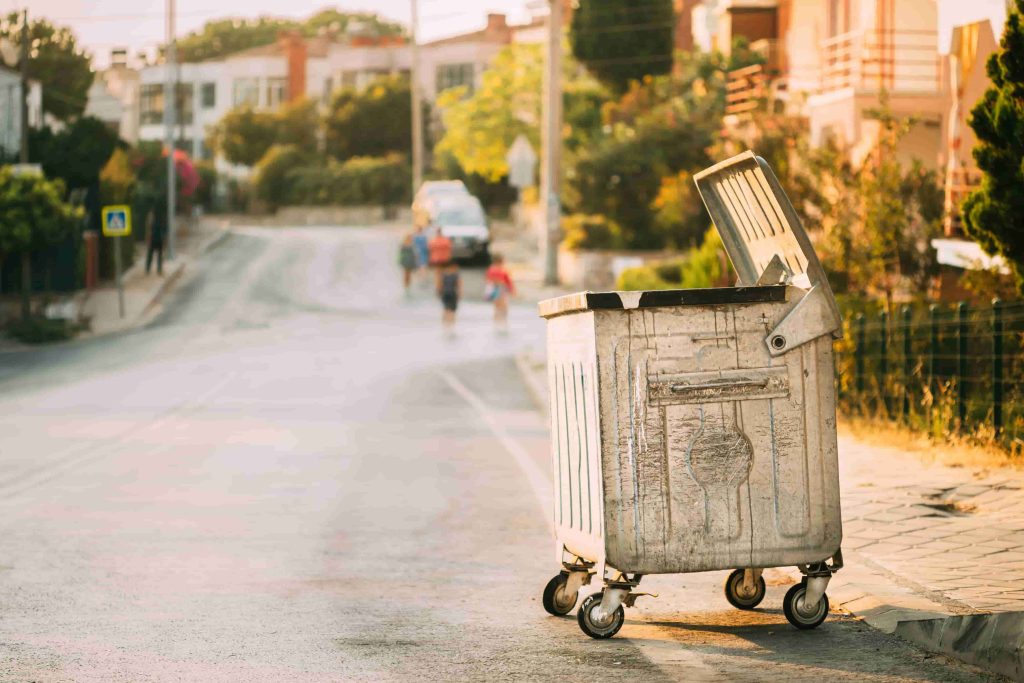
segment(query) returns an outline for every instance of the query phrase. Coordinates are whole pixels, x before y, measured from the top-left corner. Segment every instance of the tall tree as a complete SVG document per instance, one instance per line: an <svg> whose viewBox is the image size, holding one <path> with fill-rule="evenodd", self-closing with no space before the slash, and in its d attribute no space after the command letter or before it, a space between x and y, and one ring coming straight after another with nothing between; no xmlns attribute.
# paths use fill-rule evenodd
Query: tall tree
<svg viewBox="0 0 1024 683"><path fill-rule="evenodd" d="M992 84L972 110L969 122L979 141L972 154L984 174L980 188L971 193L963 202L962 213L966 232L979 243L987 253L1002 256L1013 270L1019 291L1024 292L1024 233L1021 229L1021 218L1024 214L1024 145L1024 27L1022 23L1024 0L1016 0L1009 14L1000 45L1001 49L989 58L986 69Z"/></svg>
<svg viewBox="0 0 1024 683"><path fill-rule="evenodd" d="M74 35L68 28L55 26L43 18L29 21L29 40L30 46L28 68L29 78L38 81L42 86L43 110L59 120L66 121L78 116L83 112L87 102L87 94L94 77L90 64L91 56L78 46ZM21 14L13 12L0 19L0 38L5 38L21 50Z"/></svg>
<svg viewBox="0 0 1024 683"><path fill-rule="evenodd" d="M108 126L98 119L90 116L82 116L56 133L48 128L32 131L30 137L30 159L41 164L47 177L62 179L67 187L71 189L90 187L98 180L102 169L119 145L119 138Z"/></svg>
<svg viewBox="0 0 1024 683"><path fill-rule="evenodd" d="M371 12L342 12L335 9L323 9L304 21L267 17L252 19L226 18L207 22L201 30L192 32L177 43L180 59L191 62L215 59L242 50L274 43L282 30L298 30L307 36L314 36L323 28L343 32L358 24L360 31L369 35L384 36L404 35L404 29L400 24L386 20Z"/></svg>
<svg viewBox="0 0 1024 683"><path fill-rule="evenodd" d="M406 153L411 147L411 102L409 80L403 76L389 76L380 78L363 90L345 89L338 91L333 99L325 120L327 153L341 161L355 156L382 156L391 152Z"/></svg>
<svg viewBox="0 0 1024 683"><path fill-rule="evenodd" d="M253 166L277 140L278 124L275 114L255 110L250 106L244 106L232 110L223 116L210 133L209 146L222 154L231 163Z"/></svg>
<svg viewBox="0 0 1024 683"><path fill-rule="evenodd" d="M0 261L5 254L20 253L22 274L22 318L30 318L31 266L31 255L33 251L49 248L61 242L71 234L81 216L81 212L63 201L64 187L60 180L48 180L39 173L16 174L9 168L0 168Z"/></svg>
<svg viewBox="0 0 1024 683"><path fill-rule="evenodd" d="M538 45L514 44L503 49L482 76L482 86L470 96L464 86L445 91L438 100L438 107L443 112L444 134L436 148L438 155L451 154L466 173L477 174L492 182L497 182L508 173L506 158L507 151L518 135L525 134L536 150L539 143L541 76L543 59Z"/></svg>
<svg viewBox="0 0 1024 683"><path fill-rule="evenodd" d="M624 93L631 80L641 80L644 76L669 73L673 60L674 13L672 0L581 0L573 15L569 35L573 54L596 77L617 93Z"/></svg>

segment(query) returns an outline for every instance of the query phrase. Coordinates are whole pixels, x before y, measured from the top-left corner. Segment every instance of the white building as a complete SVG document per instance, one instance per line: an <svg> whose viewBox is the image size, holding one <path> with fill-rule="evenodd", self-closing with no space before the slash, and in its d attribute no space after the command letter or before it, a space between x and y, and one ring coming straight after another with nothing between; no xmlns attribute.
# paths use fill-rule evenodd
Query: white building
<svg viewBox="0 0 1024 683"><path fill-rule="evenodd" d="M109 68L96 73L94 81L88 92L85 115L97 118L104 122L124 140L133 144L138 141L139 118L138 113L139 81L139 71L128 66L126 49L114 49L111 53L111 64Z"/></svg>
<svg viewBox="0 0 1024 683"><path fill-rule="evenodd" d="M21 108L22 86L20 73L0 63L0 159L11 160L19 156L22 131L22 112ZM39 127L42 119L42 92L39 82L29 82L28 123L33 128Z"/></svg>
<svg viewBox="0 0 1024 683"><path fill-rule="evenodd" d="M271 110L288 101L306 97L326 105L335 89L342 87L363 88L380 75L410 73L411 47L402 38L355 35L337 36L327 33L306 39L294 33L282 35L276 43L235 53L216 60L178 64L177 69L179 112L175 135L179 144L195 158L211 158L205 143L211 128L231 109L244 105ZM431 102L446 88L465 85L472 89L480 85L483 73L501 48L519 38L518 31L526 38L537 28L532 24L521 27L509 26L503 14L489 14L485 29L420 45L420 85L424 98ZM164 117L164 93L167 65L159 64L140 69L137 103L133 105L138 123L138 140L161 141L165 138Z"/></svg>

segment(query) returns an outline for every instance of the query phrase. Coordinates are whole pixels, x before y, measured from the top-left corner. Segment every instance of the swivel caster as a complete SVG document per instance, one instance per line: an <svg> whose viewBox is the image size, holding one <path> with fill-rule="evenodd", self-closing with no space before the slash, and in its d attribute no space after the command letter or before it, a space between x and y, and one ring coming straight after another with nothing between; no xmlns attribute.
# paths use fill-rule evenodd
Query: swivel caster
<svg viewBox="0 0 1024 683"><path fill-rule="evenodd" d="M740 610L752 610L764 599L766 592L766 583L758 570L735 569L727 578L724 587L725 596L729 603ZM744 580L746 570L756 573L751 586L746 586Z"/></svg>
<svg viewBox="0 0 1024 683"><path fill-rule="evenodd" d="M578 598L578 590L568 593L567 588L569 576L568 572L561 572L550 580L544 588L542 601L545 610L550 614L556 616L563 616L570 613L575 606Z"/></svg>
<svg viewBox="0 0 1024 683"><path fill-rule="evenodd" d="M805 600L808 584L806 579L788 589L784 598L783 605L783 611L788 621L795 627L802 630L814 629L826 619L829 609L829 602L827 596L823 593L816 605L806 605Z"/></svg>
<svg viewBox="0 0 1024 683"><path fill-rule="evenodd" d="M604 594L603 591L591 595L585 598L579 609L577 617L579 625L582 631L589 636L596 639L605 639L614 636L620 629L624 622L624 607L620 604L609 614L602 614L600 608Z"/></svg>

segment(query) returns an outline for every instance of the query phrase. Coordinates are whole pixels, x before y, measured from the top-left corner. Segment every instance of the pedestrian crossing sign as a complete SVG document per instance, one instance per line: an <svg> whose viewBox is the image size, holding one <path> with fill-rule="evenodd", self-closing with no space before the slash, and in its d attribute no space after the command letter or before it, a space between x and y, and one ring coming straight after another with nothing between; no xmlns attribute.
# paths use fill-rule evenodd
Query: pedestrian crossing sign
<svg viewBox="0 0 1024 683"><path fill-rule="evenodd" d="M131 207L127 205L111 205L102 207L102 232L104 236L113 237L129 236L131 233Z"/></svg>

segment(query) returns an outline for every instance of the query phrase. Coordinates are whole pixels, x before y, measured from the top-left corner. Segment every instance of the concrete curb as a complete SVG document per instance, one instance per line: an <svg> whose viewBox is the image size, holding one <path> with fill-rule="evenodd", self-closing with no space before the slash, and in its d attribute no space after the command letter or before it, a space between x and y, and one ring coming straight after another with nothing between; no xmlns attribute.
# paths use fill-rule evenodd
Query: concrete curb
<svg viewBox="0 0 1024 683"><path fill-rule="evenodd" d="M895 631L896 635L925 649L953 657L968 663L1007 676L1014 681L1024 681L1024 612L1006 612L994 614L977 614L898 622Z"/></svg>

